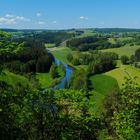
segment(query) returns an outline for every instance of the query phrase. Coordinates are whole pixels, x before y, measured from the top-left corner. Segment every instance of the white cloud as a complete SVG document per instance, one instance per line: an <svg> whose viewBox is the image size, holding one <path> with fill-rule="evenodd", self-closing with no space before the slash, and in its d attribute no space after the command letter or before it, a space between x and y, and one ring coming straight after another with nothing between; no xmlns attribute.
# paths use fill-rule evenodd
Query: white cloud
<svg viewBox="0 0 140 140"><path fill-rule="evenodd" d="M7 14L4 16L7 18L13 18L14 16L15 15Z"/></svg>
<svg viewBox="0 0 140 140"><path fill-rule="evenodd" d="M57 22L58 21L53 21L53 24L56 24Z"/></svg>
<svg viewBox="0 0 140 140"><path fill-rule="evenodd" d="M39 21L38 24L40 25L44 25L46 23L42 21Z"/></svg>
<svg viewBox="0 0 140 140"><path fill-rule="evenodd" d="M40 17L42 14L41 13L37 13L36 16Z"/></svg>
<svg viewBox="0 0 140 140"><path fill-rule="evenodd" d="M26 22L31 20L22 16L18 16L9 14L7 14L3 17L0 17L0 25L10 25L17 24L21 22Z"/></svg>
<svg viewBox="0 0 140 140"><path fill-rule="evenodd" d="M84 16L80 16L80 19L83 20L88 20L89 18Z"/></svg>
<svg viewBox="0 0 140 140"><path fill-rule="evenodd" d="M6 24L16 24L16 23L15 19L9 19L2 17L0 17L0 23L1 25Z"/></svg>
<svg viewBox="0 0 140 140"><path fill-rule="evenodd" d="M15 19L19 21L29 21L31 20L22 16L16 16Z"/></svg>

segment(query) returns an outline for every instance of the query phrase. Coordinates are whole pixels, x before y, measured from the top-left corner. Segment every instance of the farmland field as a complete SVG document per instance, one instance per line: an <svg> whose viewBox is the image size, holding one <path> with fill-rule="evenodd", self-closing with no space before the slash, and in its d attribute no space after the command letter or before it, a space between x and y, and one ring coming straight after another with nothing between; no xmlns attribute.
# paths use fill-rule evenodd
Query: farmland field
<svg viewBox="0 0 140 140"><path fill-rule="evenodd" d="M139 84L140 82L140 70L132 66L128 65L121 65L120 67L113 70L105 73L105 75L111 76L112 77L116 79L120 88L121 87L123 86L121 85L125 83L125 78L131 79Z"/></svg>
<svg viewBox="0 0 140 140"><path fill-rule="evenodd" d="M126 46L119 48L115 48L100 50L103 52L114 52L118 54L119 56L126 55L130 57L130 56L135 54L135 52L139 47L140 49L140 46Z"/></svg>
<svg viewBox="0 0 140 140"><path fill-rule="evenodd" d="M94 106L90 109L95 111L92 112L97 112L95 113L99 112L100 109L98 108L101 108L105 97L114 89L117 87L118 87L118 85L116 79L111 77L112 76L106 76L108 75L100 74L102 75L97 75L90 77L91 85L95 91L94 95L93 95L92 99L94 103Z"/></svg>

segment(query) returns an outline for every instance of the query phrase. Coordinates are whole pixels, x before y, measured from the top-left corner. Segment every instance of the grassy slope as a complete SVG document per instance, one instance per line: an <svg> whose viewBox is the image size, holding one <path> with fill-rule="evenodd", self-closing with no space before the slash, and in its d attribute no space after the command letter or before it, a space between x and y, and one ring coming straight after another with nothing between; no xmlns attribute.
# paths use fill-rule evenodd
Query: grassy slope
<svg viewBox="0 0 140 140"><path fill-rule="evenodd" d="M91 111L94 112L99 113L103 103L104 97L108 95L113 89L114 88L120 86L118 87L122 88L122 86L125 82L125 77L126 77L133 80L135 82L140 85L140 70L130 65L122 65L120 61L118 61L118 68L115 69L110 71L103 74L97 75L90 77L91 85L91 87L93 87L95 92L93 98L92 96L91 102L93 102L93 105L91 107Z"/></svg>
<svg viewBox="0 0 140 140"><path fill-rule="evenodd" d="M63 62L68 64L69 63L67 59L67 55L73 51L69 48L65 47L56 47L54 48L49 48L49 49L56 58Z"/></svg>
<svg viewBox="0 0 140 140"><path fill-rule="evenodd" d="M72 51L70 48L66 47L56 47L54 48L48 48L52 53L55 57L56 58L60 60L62 62L68 64L73 67L77 69L80 68L87 69L87 66L85 65L74 66L74 65L70 63L67 59L67 55L70 53L74 54L75 55L78 53L76 51Z"/></svg>
<svg viewBox="0 0 140 140"><path fill-rule="evenodd" d="M55 47L55 44L47 43L45 44L45 48L51 48Z"/></svg>
<svg viewBox="0 0 140 140"><path fill-rule="evenodd" d="M96 113L100 112L100 108L102 107L104 98L117 86L118 87L117 81L113 78L109 76L102 74L98 75L97 75L90 77L91 85L94 89L95 91L94 95L91 99L91 102L93 102L93 106L91 107L91 111L95 113L96 111Z"/></svg>
<svg viewBox="0 0 140 140"><path fill-rule="evenodd" d="M128 65L122 65L118 68L113 70L106 73L104 74L110 76L116 79L120 88L122 87L122 83L123 85L125 81L125 77L132 79L133 81L138 83L139 85L140 83L140 70L132 66Z"/></svg>
<svg viewBox="0 0 140 140"><path fill-rule="evenodd" d="M37 79L39 80L39 84L40 83L42 88L47 88L52 86L52 84L53 86L55 82L60 82L62 78L63 78L65 74L64 73L60 67L58 67L58 69L59 77L55 79L52 79L51 75L48 73L37 73Z"/></svg>
<svg viewBox="0 0 140 140"><path fill-rule="evenodd" d="M30 83L28 79L26 77L16 74L13 73L8 71L4 71L5 74L1 75L0 76L0 80L3 81L12 86L14 86L19 83L23 85L24 86L26 86L28 83L30 86Z"/></svg>
<svg viewBox="0 0 140 140"><path fill-rule="evenodd" d="M140 46L125 46L120 48L116 48L101 50L103 52L114 52L118 54L120 56L125 55L129 56L134 55L135 51L139 48L140 48Z"/></svg>
<svg viewBox="0 0 140 140"><path fill-rule="evenodd" d="M49 73L37 73L37 78L39 81L39 82L43 88L47 88L47 87L51 86L51 84L53 80L50 75Z"/></svg>

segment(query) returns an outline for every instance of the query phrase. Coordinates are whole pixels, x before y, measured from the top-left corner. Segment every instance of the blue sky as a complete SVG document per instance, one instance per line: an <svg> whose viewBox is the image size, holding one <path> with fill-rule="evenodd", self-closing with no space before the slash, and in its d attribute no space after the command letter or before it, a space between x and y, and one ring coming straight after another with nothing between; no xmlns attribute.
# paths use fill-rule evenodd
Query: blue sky
<svg viewBox="0 0 140 140"><path fill-rule="evenodd" d="M118 27L125 28L140 28L140 0L0 0L0 28L6 28L29 29L57 29L80 28L97 28L95 27L104 28Z"/></svg>

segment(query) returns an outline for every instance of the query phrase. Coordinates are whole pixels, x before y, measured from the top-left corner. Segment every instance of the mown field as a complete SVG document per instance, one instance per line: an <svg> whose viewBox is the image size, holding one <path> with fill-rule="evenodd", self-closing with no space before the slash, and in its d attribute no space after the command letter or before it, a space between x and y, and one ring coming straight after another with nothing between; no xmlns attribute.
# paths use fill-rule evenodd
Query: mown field
<svg viewBox="0 0 140 140"><path fill-rule="evenodd" d="M91 107L91 111L94 112L98 113L102 107L104 100L104 99L111 91L117 87L118 87L118 84L116 79L110 76L109 76L102 74L98 74L100 75L96 75L91 77L90 76L91 86L95 92L91 100L93 102L94 102L93 106Z"/></svg>
<svg viewBox="0 0 140 140"><path fill-rule="evenodd" d="M119 56L126 55L130 57L130 56L135 54L135 52L139 47L140 49L140 46L126 46L119 48L115 48L100 50L103 52L114 52L118 54Z"/></svg>
<svg viewBox="0 0 140 140"><path fill-rule="evenodd" d="M116 79L120 88L123 86L121 85L125 83L125 78L131 79L138 84L140 84L140 70L132 66L128 65L121 65L120 67L106 73L105 74L105 75L110 76Z"/></svg>
<svg viewBox="0 0 140 140"><path fill-rule="evenodd" d="M91 107L91 111L97 113L99 113L102 108L103 103L106 96L110 94L113 89L117 89L118 85L120 89L122 88L124 83L125 83L125 78L131 79L135 82L140 85L140 70L132 66L128 65L121 65L120 67L108 72L90 77L91 85L91 86L95 92L92 98L91 97L91 102L93 102L93 106Z"/></svg>

